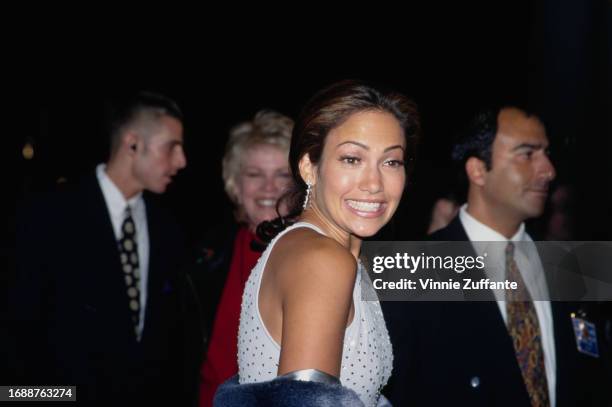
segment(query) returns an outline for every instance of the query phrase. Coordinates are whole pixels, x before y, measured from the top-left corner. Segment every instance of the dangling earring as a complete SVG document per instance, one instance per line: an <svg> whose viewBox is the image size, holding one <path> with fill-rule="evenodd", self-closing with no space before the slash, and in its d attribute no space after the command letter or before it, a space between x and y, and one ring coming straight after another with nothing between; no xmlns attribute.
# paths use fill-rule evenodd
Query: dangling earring
<svg viewBox="0 0 612 407"><path fill-rule="evenodd" d="M303 210L305 210L308 206L311 192L312 186L313 185L309 182L306 182L307 187L306 192L305 199L303 205Z"/></svg>

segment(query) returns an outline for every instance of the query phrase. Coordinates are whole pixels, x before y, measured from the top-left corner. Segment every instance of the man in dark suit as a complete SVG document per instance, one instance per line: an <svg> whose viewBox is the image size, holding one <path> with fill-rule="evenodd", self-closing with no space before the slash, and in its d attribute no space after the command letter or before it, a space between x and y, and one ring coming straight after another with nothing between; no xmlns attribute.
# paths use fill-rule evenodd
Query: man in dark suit
<svg viewBox="0 0 612 407"><path fill-rule="evenodd" d="M186 347L184 312L185 279L182 268L183 244L177 226L151 193L160 194L165 191L173 176L186 165L183 144L182 114L175 102L159 94L141 93L115 109L111 123L111 151L109 160L77 183L34 203L21 217L17 239L18 281L13 293L17 343L16 384L47 385L77 385L77 400L85 405L134 402L142 406L149 401L180 403L184 396Z"/></svg>
<svg viewBox="0 0 612 407"><path fill-rule="evenodd" d="M549 184L555 176L555 170L547 155L548 143L544 126L537 117L512 106L480 113L466 136L454 149L454 158L463 163L469 183L468 198L458 215L449 225L431 236L433 240L446 241L498 242L489 247L503 247L506 277L515 271L521 277L512 277L528 290L519 302L487 290L483 293L489 301L385 303L385 312L395 353L393 377L387 393L393 405L416 405L439 406L458 405L481 406L587 406L603 404L603 376L601 359L578 351L571 318L572 313L587 318L585 304L543 300L553 297L559 298L551 279L541 278L547 264L537 251L519 253L520 242L532 242L525 230L524 221L540 215L543 211ZM492 270L485 269L482 276L470 275L474 279L491 276ZM480 254L478 244L473 244L470 255Z"/></svg>

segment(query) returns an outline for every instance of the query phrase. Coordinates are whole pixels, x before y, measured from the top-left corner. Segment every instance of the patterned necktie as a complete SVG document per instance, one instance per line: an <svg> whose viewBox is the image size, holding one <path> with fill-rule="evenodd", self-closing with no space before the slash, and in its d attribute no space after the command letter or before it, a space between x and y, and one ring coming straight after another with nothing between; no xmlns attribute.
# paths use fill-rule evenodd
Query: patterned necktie
<svg viewBox="0 0 612 407"><path fill-rule="evenodd" d="M518 286L517 290L506 290L507 325L509 333L512 338L518 363L533 407L550 406L547 381L542 346L541 333L535 308L521 275L514 258L514 244L510 241L506 248L506 279L516 282Z"/></svg>
<svg viewBox="0 0 612 407"><path fill-rule="evenodd" d="M140 275L138 253L135 224L132 216L130 207L128 205L125 212L125 218L121 226L122 236L119 241L119 250L121 262L129 300L129 306L135 334L136 338L139 339L140 303L140 293L139 287Z"/></svg>

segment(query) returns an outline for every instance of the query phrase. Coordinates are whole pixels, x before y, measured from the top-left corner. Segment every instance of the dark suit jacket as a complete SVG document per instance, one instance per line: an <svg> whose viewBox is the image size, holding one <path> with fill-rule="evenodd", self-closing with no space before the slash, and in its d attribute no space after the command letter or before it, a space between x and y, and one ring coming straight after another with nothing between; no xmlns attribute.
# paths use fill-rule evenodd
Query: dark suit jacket
<svg viewBox="0 0 612 407"><path fill-rule="evenodd" d="M529 398L515 356L513 345L498 307L491 292L491 301L453 302L392 302L382 303L394 350L394 367L391 381L385 392L394 406L447 406L451 405L482 406L530 406ZM585 304L551 301L553 320L557 369L556 382L556 407L603 405L604 378L601 360L583 354L577 351L570 314L584 308ZM432 235L432 240L445 241L465 241L469 240L460 221L457 216L448 227Z"/></svg>
<svg viewBox="0 0 612 407"><path fill-rule="evenodd" d="M234 242L239 227L231 220L206 230L195 246L195 254L189 268L189 272L199 299L201 310L201 325L207 341L210 337L217 309L227 278L232 258Z"/></svg>
<svg viewBox="0 0 612 407"><path fill-rule="evenodd" d="M17 354L14 364L17 383L77 385L77 400L85 404L111 404L135 401L140 405L148 401L174 400L173 405L180 404L184 393L185 375L198 368L185 368L191 350L184 344L190 322L185 321L185 280L181 266L183 246L179 231L172 220L156 203L152 195L144 194L150 245L149 270L144 328L141 341L136 341L129 313L128 300L116 242L107 208L96 177L92 173L76 186L70 187L32 205L21 217L17 239L17 285L12 291L12 298Z"/></svg>

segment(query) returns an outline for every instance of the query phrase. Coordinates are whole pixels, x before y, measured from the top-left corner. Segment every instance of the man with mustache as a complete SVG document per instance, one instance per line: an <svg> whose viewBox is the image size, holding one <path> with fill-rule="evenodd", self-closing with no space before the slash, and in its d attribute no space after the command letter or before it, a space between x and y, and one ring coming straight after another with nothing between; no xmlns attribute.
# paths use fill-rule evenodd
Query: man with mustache
<svg viewBox="0 0 612 407"><path fill-rule="evenodd" d="M480 292L480 301L387 303L386 315L390 320L390 333L395 349L393 384L389 388L389 398L394 405L417 405L438 406L459 405L482 406L583 406L600 405L601 375L599 358L579 352L574 335L571 314L580 312L577 304L550 301L555 289L544 269L545 262L537 250L522 250L532 239L525 230L524 221L542 215L550 183L557 175L548 155L549 143L544 125L539 118L515 107L504 107L480 112L463 139L454 148L452 157L463 165L469 184L467 202L447 227L430 236L436 241L471 241L475 254L482 255L479 245L488 245L489 249L498 249L502 273L492 277L499 281L510 278L525 289L518 299L490 291ZM472 273L456 277L490 277L494 270L485 266L483 276Z"/></svg>

